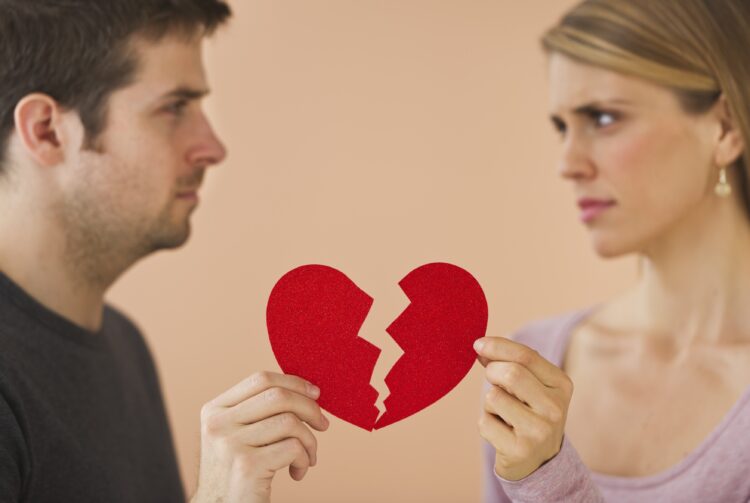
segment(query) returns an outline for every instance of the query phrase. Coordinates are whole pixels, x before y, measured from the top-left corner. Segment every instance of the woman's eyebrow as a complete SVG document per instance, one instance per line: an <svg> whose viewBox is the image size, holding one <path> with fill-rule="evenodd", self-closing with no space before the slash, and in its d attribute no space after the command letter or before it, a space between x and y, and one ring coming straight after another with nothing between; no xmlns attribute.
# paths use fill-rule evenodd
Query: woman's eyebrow
<svg viewBox="0 0 750 503"><path fill-rule="evenodd" d="M599 112L609 104L632 105L630 101L622 99L613 99L611 100L599 100L580 105L573 109L572 111L574 115L588 116L595 112ZM553 121L563 121L557 114L551 114L550 117Z"/></svg>

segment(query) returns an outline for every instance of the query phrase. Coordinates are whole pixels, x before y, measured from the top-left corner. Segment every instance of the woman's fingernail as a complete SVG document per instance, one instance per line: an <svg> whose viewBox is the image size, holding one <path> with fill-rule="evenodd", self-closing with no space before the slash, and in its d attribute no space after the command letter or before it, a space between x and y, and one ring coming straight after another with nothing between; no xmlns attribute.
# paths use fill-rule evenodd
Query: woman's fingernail
<svg viewBox="0 0 750 503"><path fill-rule="evenodd" d="M474 342L473 346L475 350L475 351L480 352L482 349L484 345L484 341L480 340L482 339L478 339Z"/></svg>

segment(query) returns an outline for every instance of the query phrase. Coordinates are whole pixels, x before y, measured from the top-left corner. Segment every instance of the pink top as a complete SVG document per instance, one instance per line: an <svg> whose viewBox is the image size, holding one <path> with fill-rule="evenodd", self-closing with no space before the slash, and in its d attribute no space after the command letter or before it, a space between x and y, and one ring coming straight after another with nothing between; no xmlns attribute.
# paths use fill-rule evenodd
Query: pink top
<svg viewBox="0 0 750 503"><path fill-rule="evenodd" d="M625 477L606 475L593 472L584 465L572 444L565 437L560 453L521 481L509 481L497 476L494 470L494 450L489 443L482 441L484 491L482 501L486 503L529 502L638 502L750 502L750 388L749 386L714 431L688 456L672 467L655 475L643 477ZM515 340L535 349L552 363L561 366L572 330L592 309L587 310L533 323L518 331L514 336Z"/></svg>

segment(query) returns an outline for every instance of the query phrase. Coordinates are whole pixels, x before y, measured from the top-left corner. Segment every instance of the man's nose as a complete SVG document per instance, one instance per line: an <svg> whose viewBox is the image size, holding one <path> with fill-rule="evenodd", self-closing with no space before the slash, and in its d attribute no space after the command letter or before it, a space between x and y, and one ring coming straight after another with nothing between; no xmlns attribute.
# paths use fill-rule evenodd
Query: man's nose
<svg viewBox="0 0 750 503"><path fill-rule="evenodd" d="M196 133L196 143L189 153L189 161L191 165L201 165L208 167L219 164L227 157L227 150L223 143L216 134L208 120L204 117L202 123Z"/></svg>

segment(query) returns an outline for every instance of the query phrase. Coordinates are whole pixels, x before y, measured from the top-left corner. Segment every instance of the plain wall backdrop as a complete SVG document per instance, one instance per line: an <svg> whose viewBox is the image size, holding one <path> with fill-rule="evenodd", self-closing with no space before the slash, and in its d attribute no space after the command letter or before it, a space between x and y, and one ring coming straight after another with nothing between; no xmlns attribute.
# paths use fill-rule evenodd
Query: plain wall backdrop
<svg viewBox="0 0 750 503"><path fill-rule="evenodd" d="M266 335L265 304L273 285L287 271L302 264L321 263L340 269L376 300L360 335L384 349L372 382L384 398L388 391L382 380L401 352L383 329L407 306L397 282L414 267L433 261L449 261L469 270L483 286L490 307L488 335L504 336L528 321L601 302L635 278L635 260L600 261L591 250L585 228L579 222L571 188L556 172L559 141L548 119L545 59L537 39L574 1L561 0L235 0L233 21L206 45L206 63L212 91L205 108L230 153L225 163L209 171L188 246L148 258L128 272L112 290L108 299L131 315L144 331L157 360L187 490L195 489L199 455L201 405L259 369L279 370ZM479 417L483 368L477 363L463 382L438 403L416 415L372 434L333 417L330 429L319 435L319 463L300 484L281 471L274 482L274 502L471 502L480 499Z"/></svg>

